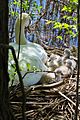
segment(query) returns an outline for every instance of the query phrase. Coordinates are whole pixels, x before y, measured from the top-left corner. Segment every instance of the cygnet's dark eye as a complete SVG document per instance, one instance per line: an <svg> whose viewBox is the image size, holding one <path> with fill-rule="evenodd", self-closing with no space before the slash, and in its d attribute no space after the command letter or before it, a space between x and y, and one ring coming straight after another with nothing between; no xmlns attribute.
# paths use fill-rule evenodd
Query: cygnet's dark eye
<svg viewBox="0 0 80 120"><path fill-rule="evenodd" d="M48 61L49 62L52 60L49 58Z"/></svg>

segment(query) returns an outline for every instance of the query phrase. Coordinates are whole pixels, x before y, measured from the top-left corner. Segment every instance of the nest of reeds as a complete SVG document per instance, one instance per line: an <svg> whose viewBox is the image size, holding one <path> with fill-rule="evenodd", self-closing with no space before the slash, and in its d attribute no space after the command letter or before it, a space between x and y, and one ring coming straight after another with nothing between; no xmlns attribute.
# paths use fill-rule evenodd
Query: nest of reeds
<svg viewBox="0 0 80 120"><path fill-rule="evenodd" d="M63 78L62 81L51 83L53 84L36 85L25 88L24 87L26 100L25 103L25 115L27 120L74 120L75 118L76 98L76 90L77 74L76 75L77 71L76 69L75 73L74 78ZM16 119L17 120L23 120L22 111L22 105L23 101L22 97L22 93L20 85L12 87L9 89L10 93L10 103L12 111ZM80 106L78 106L78 120L80 120ZM63 54L63 51L59 52L59 53ZM51 51L48 51L49 55L50 54L49 52Z"/></svg>

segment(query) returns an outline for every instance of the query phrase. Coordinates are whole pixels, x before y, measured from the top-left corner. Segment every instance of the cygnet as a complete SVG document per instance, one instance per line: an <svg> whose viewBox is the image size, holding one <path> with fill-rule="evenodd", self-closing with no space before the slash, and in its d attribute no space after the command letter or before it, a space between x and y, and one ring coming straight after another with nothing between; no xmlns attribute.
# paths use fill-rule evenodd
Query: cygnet
<svg viewBox="0 0 80 120"><path fill-rule="evenodd" d="M48 66L50 71L53 71L57 68L62 65L62 60L60 56L55 54L52 54L48 60L47 62L47 66Z"/></svg>
<svg viewBox="0 0 80 120"><path fill-rule="evenodd" d="M55 71L56 73L61 72L64 78L65 77L70 77L73 73L72 65L72 61L69 59L68 58L65 62L65 64L61 66L60 67L55 69Z"/></svg>
<svg viewBox="0 0 80 120"><path fill-rule="evenodd" d="M64 62L68 59L70 59L72 63L73 70L76 69L77 66L76 59L74 56L71 56L71 52L70 49L66 48L64 51L64 53L62 59L64 65L66 63Z"/></svg>

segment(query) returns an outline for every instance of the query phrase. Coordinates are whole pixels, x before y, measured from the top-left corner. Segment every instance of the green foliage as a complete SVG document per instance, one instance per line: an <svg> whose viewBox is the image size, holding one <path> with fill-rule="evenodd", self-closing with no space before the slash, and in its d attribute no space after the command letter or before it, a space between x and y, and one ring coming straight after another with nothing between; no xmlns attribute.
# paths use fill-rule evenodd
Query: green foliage
<svg viewBox="0 0 80 120"><path fill-rule="evenodd" d="M35 66L32 66L32 71L36 72L37 71L42 71Z"/></svg>
<svg viewBox="0 0 80 120"><path fill-rule="evenodd" d="M56 38L60 40L62 40L62 36L57 36Z"/></svg>
<svg viewBox="0 0 80 120"><path fill-rule="evenodd" d="M31 71L31 67L30 63L28 63L26 64L27 70L27 71Z"/></svg>
<svg viewBox="0 0 80 120"><path fill-rule="evenodd" d="M76 10L78 2L78 0L70 0L68 5L64 5L64 6L61 11L70 12L72 12Z"/></svg>
<svg viewBox="0 0 80 120"><path fill-rule="evenodd" d="M78 2L78 0L70 0L70 3L73 3L77 4Z"/></svg>
<svg viewBox="0 0 80 120"><path fill-rule="evenodd" d="M70 21L71 20L75 22L77 21L77 16L72 17L72 16L65 15L64 14L63 19L69 20Z"/></svg>
<svg viewBox="0 0 80 120"><path fill-rule="evenodd" d="M70 35L72 37L76 37L78 33L77 32L77 15L76 13L74 17L73 18L72 13L77 11L78 0L70 0L68 4L63 6L62 10L60 11L63 12L64 12L64 16L61 18L59 18L65 20L61 22L59 22L60 20L59 19L51 20L47 20L46 24L51 24L52 23L53 24L53 28L56 29L60 30L58 31L65 30L65 34L68 35ZM61 39L63 38L59 35L58 37L57 35L57 39L63 40ZM70 21L72 21L71 25L70 22ZM65 21L67 22L64 22Z"/></svg>
<svg viewBox="0 0 80 120"><path fill-rule="evenodd" d="M71 12L72 10L70 6L66 7L68 6L64 6L62 10L62 11Z"/></svg>
<svg viewBox="0 0 80 120"><path fill-rule="evenodd" d="M32 5L31 8L32 10L31 17L34 18L38 17L41 11L42 7L43 6L39 6L36 1L32 1ZM36 14L37 14L37 15L36 16Z"/></svg>
<svg viewBox="0 0 80 120"><path fill-rule="evenodd" d="M8 62L9 60L8 64L8 68L9 76L11 81L14 81L15 75L18 73L15 71L16 67L15 69L15 64L13 58L13 56L10 50L9 54L9 58Z"/></svg>
<svg viewBox="0 0 80 120"><path fill-rule="evenodd" d="M29 4L28 0L24 0L23 4L22 5L23 10L25 11L29 8Z"/></svg>
<svg viewBox="0 0 80 120"><path fill-rule="evenodd" d="M34 11L38 11L39 14L42 8L42 6L38 6L35 0L33 3L33 9Z"/></svg>
<svg viewBox="0 0 80 120"><path fill-rule="evenodd" d="M31 66L30 63L27 63L27 71L31 71L35 72L38 71L42 71L35 66Z"/></svg>
<svg viewBox="0 0 80 120"><path fill-rule="evenodd" d="M59 22L55 22L54 25L54 29L60 29L61 31L62 27L62 24Z"/></svg>
<svg viewBox="0 0 80 120"><path fill-rule="evenodd" d="M29 6L29 4L28 0L24 0L22 3L22 11L24 11L28 10ZM20 0L16 1L18 0L14 0L14 1L9 3L9 6L10 6L14 5L15 7L20 8L21 5ZM9 12L12 16L17 16L18 15L18 11L15 11L9 7Z"/></svg>
<svg viewBox="0 0 80 120"><path fill-rule="evenodd" d="M9 52L9 56L8 65L8 69L10 80L10 84L12 84L14 82L15 78L15 77L17 74L15 63L13 57L12 53L11 52L10 50ZM28 72L33 71L33 72L40 71L42 71L35 66L31 66L30 63L25 63L27 62L22 59L21 60L21 61L19 63L20 72L26 71L25 72L25 74L28 70Z"/></svg>
<svg viewBox="0 0 80 120"><path fill-rule="evenodd" d="M29 10L31 17L37 18L36 17L38 17L41 11L42 7L43 6L39 6L36 2L37 1L32 1L31 4L31 6L28 0L24 0L22 3L22 11L26 12L26 10L27 12L30 6L32 10L30 11ZM14 0L13 2L9 2L9 12L11 16L12 15L14 17L18 15L19 13L19 11L17 10L13 10L12 7L10 7L11 6L13 5L14 6L20 10L20 6L21 6L20 0ZM31 11L34 11L34 12L31 13ZM36 15L35 13L37 13L37 16Z"/></svg>
<svg viewBox="0 0 80 120"><path fill-rule="evenodd" d="M52 20L46 20L46 25L53 23L55 22Z"/></svg>

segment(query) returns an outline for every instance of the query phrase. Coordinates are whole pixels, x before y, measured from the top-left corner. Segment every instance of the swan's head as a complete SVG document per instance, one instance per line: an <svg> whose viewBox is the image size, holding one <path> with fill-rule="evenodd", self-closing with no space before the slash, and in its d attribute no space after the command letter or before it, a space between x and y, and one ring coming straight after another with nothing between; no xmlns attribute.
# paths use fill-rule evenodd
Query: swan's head
<svg viewBox="0 0 80 120"><path fill-rule="evenodd" d="M22 13L21 20L21 33L20 40L20 44L26 44L25 32L23 31L25 31L25 27L29 28L30 23L31 21L31 17L29 16L30 15L26 13ZM19 40L20 28L20 15L19 15L16 20L15 25L15 31L16 43L19 44Z"/></svg>
<svg viewBox="0 0 80 120"><path fill-rule="evenodd" d="M24 27L28 27L31 22L31 16L30 18L29 14L25 13L22 13L21 21L23 29ZM19 30L20 29L19 25L20 27L20 15L19 15L16 20L15 25L16 30L18 26Z"/></svg>
<svg viewBox="0 0 80 120"><path fill-rule="evenodd" d="M28 27L31 22L31 16L30 18L29 14L25 13L22 13L22 25L25 25L23 26ZM20 20L20 14L19 16L19 22Z"/></svg>

